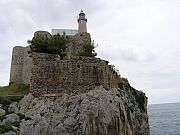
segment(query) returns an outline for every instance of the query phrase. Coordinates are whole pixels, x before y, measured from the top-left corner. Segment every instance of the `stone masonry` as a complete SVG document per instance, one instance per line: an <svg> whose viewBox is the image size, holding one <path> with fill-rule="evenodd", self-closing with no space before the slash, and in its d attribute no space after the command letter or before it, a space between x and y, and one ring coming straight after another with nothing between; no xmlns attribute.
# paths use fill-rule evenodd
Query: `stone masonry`
<svg viewBox="0 0 180 135"><path fill-rule="evenodd" d="M13 48L12 57L11 67L10 78L10 83L14 82L19 83L31 84L30 83L31 73L32 59L33 58L29 57L28 51L30 51L30 50L29 46L25 47L20 46L16 46ZM78 33L74 36L67 36L68 40L69 38L69 42L67 45L67 55L66 59L70 59L71 57L76 55L79 49L81 49L82 46L84 42L89 42L91 41L91 37L89 33ZM37 31L34 33L34 37L37 36L45 36L50 37L51 35L49 32L45 31Z"/></svg>
<svg viewBox="0 0 180 135"><path fill-rule="evenodd" d="M120 76L115 72L113 70L108 64L108 62L97 58L96 58L74 57L70 59L66 60L60 60L60 58L58 55L54 55L43 53L33 53L32 70L30 88L32 94L36 96L43 95L60 95L63 93L75 93L73 94L83 93L89 91L93 89L97 86L101 85L105 88L108 89L112 88L117 87L120 80Z"/></svg>
<svg viewBox="0 0 180 135"><path fill-rule="evenodd" d="M11 66L10 79L10 83L14 82L19 83L29 84L30 82L31 67L32 63L32 59L33 58L29 57L28 51L30 50L29 46L27 47L16 46L13 48L12 59Z"/></svg>
<svg viewBox="0 0 180 135"><path fill-rule="evenodd" d="M13 48L12 57L11 67L10 76L10 83L16 82L17 83L21 83L30 84L31 73L32 59L33 58L29 57L28 51L30 51L30 48L28 47L16 46ZM74 35L66 35L66 33L64 33L67 37L69 39L69 43L67 45L67 50L66 48L67 57L64 59L71 59L71 57L76 56L78 51L80 50L82 46L85 42L89 42L91 41L91 37L89 33L87 31L87 25L86 27L87 20L85 16L85 13L81 10L80 14L79 12L78 24L79 28L78 33L77 33ZM34 33L34 37L39 36L50 38L52 35L47 31L37 31Z"/></svg>

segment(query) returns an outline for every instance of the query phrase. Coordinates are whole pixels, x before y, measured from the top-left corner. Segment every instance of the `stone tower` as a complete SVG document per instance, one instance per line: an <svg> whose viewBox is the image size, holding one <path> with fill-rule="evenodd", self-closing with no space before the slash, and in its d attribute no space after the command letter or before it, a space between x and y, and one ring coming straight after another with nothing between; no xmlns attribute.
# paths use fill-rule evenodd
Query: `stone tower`
<svg viewBox="0 0 180 135"><path fill-rule="evenodd" d="M78 31L79 33L86 32L87 32L87 25L86 27L87 20L85 16L85 14L81 9L81 12L79 14L79 18L77 19L78 23Z"/></svg>
<svg viewBox="0 0 180 135"><path fill-rule="evenodd" d="M28 84L30 83L30 79L31 69L32 61L31 57L29 57L28 51L30 50L29 46L25 47L19 46L15 46L13 49L11 65L10 79L10 83L16 82L17 83L21 83Z"/></svg>

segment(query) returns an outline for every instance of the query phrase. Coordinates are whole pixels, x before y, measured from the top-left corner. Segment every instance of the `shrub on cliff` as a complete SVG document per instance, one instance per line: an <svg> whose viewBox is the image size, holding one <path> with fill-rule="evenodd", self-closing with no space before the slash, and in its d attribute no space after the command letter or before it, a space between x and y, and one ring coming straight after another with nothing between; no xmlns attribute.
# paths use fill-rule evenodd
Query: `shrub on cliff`
<svg viewBox="0 0 180 135"><path fill-rule="evenodd" d="M95 49L94 44L90 42L84 42L82 48L77 52L77 56L81 56L90 57L95 57L97 54L94 49Z"/></svg>
<svg viewBox="0 0 180 135"><path fill-rule="evenodd" d="M58 35L53 35L50 37L38 35L34 37L33 38L32 40L28 40L28 44L30 44L30 53L33 52L39 52L52 54L56 54L60 55L61 59L63 59L65 55L66 57L66 51L65 53L67 46L68 40L66 36L64 35L60 36L62 35L56 34Z"/></svg>
<svg viewBox="0 0 180 135"><path fill-rule="evenodd" d="M14 129L10 123L5 123L4 125L0 125L0 132L1 134L9 131L14 131Z"/></svg>
<svg viewBox="0 0 180 135"><path fill-rule="evenodd" d="M30 52L41 52L48 53L48 41L49 43L48 39L49 40L47 36L43 36L37 35L37 36L32 38L32 40L29 40L27 41L29 45L30 43Z"/></svg>
<svg viewBox="0 0 180 135"><path fill-rule="evenodd" d="M62 60L64 57L65 55L66 57L66 51L65 53L67 46L68 40L65 35L62 35L62 36L58 34L57 35L53 35L50 39L49 37L48 48L49 53L54 54L59 54Z"/></svg>

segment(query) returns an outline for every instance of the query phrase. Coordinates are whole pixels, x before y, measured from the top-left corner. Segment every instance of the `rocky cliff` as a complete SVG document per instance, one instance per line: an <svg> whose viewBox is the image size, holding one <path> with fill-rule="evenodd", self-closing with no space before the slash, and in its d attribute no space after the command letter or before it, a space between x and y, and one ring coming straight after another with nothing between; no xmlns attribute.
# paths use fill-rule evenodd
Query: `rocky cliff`
<svg viewBox="0 0 180 135"><path fill-rule="evenodd" d="M1 125L7 122L12 124L17 121L19 124L18 126L14 125L13 130L7 132L3 134L8 135L149 135L149 128L147 110L147 99L144 93L136 90L130 86L128 82L126 81L119 84L119 88L114 88L109 90L105 90L102 86L97 87L93 90L89 92L85 93L77 94L66 94L57 97L49 96L34 97L32 94L29 94L22 99L18 102L14 102L8 106L8 112L8 116L1 110L4 116L1 120Z"/></svg>

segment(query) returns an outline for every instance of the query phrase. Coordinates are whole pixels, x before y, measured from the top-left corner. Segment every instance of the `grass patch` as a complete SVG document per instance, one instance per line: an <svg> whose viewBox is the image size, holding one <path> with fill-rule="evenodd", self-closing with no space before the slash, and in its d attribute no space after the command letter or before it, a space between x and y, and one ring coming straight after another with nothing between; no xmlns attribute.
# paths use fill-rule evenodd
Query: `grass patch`
<svg viewBox="0 0 180 135"><path fill-rule="evenodd" d="M9 123L5 123L4 125L0 126L0 133L4 133L10 131L14 131L14 130L11 124Z"/></svg>
<svg viewBox="0 0 180 135"><path fill-rule="evenodd" d="M29 90L29 84L24 84L16 83L12 83L8 86L0 87L0 96L23 96L27 94L28 94Z"/></svg>
<svg viewBox="0 0 180 135"><path fill-rule="evenodd" d="M24 96L24 95L28 94L29 90L29 85L25 84L16 83L12 83L8 86L0 87L0 104L4 105L3 106L2 108L7 111L5 112L8 113L9 113L8 110L9 105L13 102L17 101L17 102L21 100Z"/></svg>

